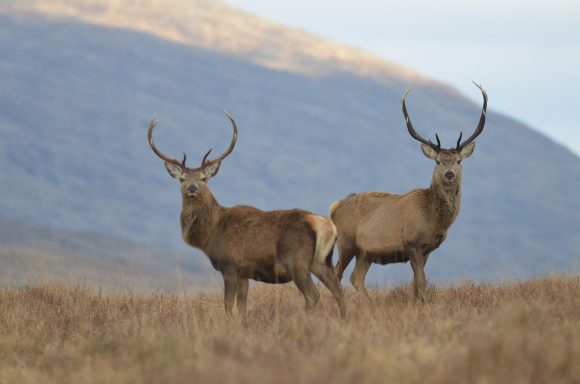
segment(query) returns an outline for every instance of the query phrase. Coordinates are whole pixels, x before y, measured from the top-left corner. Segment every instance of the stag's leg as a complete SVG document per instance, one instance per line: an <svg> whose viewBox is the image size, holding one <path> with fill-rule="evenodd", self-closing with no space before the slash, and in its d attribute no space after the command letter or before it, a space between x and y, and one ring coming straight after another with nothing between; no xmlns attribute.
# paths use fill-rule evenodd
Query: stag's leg
<svg viewBox="0 0 580 384"><path fill-rule="evenodd" d="M249 284L249 280L247 279L240 278L238 284L236 297L237 303L238 312L243 315L247 314L246 313L247 307L247 297Z"/></svg>
<svg viewBox="0 0 580 384"><path fill-rule="evenodd" d="M344 271L353 258L354 256L354 251L349 247L342 244L338 241L338 247L339 259L336 265L335 269L335 273L339 281L341 282Z"/></svg>
<svg viewBox="0 0 580 384"><path fill-rule="evenodd" d="M418 250L414 247L412 247L409 252L410 252L410 261L414 274L414 292L415 298L421 300L422 302L426 302L426 280L424 272L424 267L426 260L426 258L421 251Z"/></svg>
<svg viewBox="0 0 580 384"><path fill-rule="evenodd" d="M341 285L334 272L330 264L322 264L315 261L311 266L311 270L329 290L330 290L338 304L342 318L346 318L346 307L345 303L343 290Z"/></svg>
<svg viewBox="0 0 580 384"><path fill-rule="evenodd" d="M423 257L423 268L424 268L430 255L430 253L425 253Z"/></svg>
<svg viewBox="0 0 580 384"><path fill-rule="evenodd" d="M305 308L307 313L311 313L317 305L320 295L315 285L312 280L309 270L302 270L292 274L294 282L305 298Z"/></svg>
<svg viewBox="0 0 580 384"><path fill-rule="evenodd" d="M240 279L238 273L234 271L228 271L226 272L222 272L224 280L224 302L226 314L230 316L232 315L233 306Z"/></svg>
<svg viewBox="0 0 580 384"><path fill-rule="evenodd" d="M355 266L353 272L350 277L350 281L357 291L362 294L371 302L371 298L366 288L364 283L366 275L371 265L371 261L364 252L357 256Z"/></svg>
<svg viewBox="0 0 580 384"><path fill-rule="evenodd" d="M315 249L316 239L309 224L305 222L300 222L288 226L279 240L277 247L278 255L278 259L284 266L288 272L291 278L305 298L307 312L312 312L316 305L319 299L319 293L311 278L310 266L312 263L312 251Z"/></svg>

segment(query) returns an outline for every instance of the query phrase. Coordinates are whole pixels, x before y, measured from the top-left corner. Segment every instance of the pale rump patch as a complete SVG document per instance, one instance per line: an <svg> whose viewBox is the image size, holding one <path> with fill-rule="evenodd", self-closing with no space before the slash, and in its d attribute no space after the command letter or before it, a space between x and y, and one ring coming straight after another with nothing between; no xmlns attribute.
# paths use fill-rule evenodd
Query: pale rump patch
<svg viewBox="0 0 580 384"><path fill-rule="evenodd" d="M331 218L334 212L338 206L340 204L341 200L338 200L331 204L331 205L329 209L329 214Z"/></svg>
<svg viewBox="0 0 580 384"><path fill-rule="evenodd" d="M316 243L314 259L319 263L323 264L335 243L337 235L337 229L330 219L322 216L314 215L306 215L306 220L311 226L316 235Z"/></svg>

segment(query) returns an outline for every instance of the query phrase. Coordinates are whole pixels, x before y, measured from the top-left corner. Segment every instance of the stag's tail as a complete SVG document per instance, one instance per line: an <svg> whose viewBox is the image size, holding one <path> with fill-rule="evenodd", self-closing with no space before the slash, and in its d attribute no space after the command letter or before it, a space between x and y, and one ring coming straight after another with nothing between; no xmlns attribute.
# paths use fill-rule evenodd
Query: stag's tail
<svg viewBox="0 0 580 384"><path fill-rule="evenodd" d="M353 197L357 196L357 193L351 193L344 198L333 202L329 208L329 216L333 221L335 220L334 216L335 212L339 207L342 203Z"/></svg>
<svg viewBox="0 0 580 384"><path fill-rule="evenodd" d="M315 261L321 264L325 264L332 265L332 260L333 249L337 238L337 230L331 219L318 215L308 215L308 221L316 235L316 242L314 258Z"/></svg>
<svg viewBox="0 0 580 384"><path fill-rule="evenodd" d="M334 214L334 213L338 206L342 201L343 200L338 200L331 204L331 206L329 208L329 215L332 219Z"/></svg>

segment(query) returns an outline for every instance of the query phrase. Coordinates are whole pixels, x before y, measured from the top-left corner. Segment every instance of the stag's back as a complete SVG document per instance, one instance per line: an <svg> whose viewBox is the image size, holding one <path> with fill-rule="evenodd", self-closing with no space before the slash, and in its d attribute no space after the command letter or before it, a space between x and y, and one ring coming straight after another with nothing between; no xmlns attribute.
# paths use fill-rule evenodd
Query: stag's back
<svg viewBox="0 0 580 384"><path fill-rule="evenodd" d="M253 265L262 266L274 263L279 255L281 246L291 249L307 247L310 242L315 255L320 257L323 262L334 244L336 237L336 231L332 221L327 218L300 209L271 211L264 211L248 206L236 206L224 210L217 226L216 233L207 252L211 259L219 258L226 254L228 259L233 258L238 264L250 267Z"/></svg>
<svg viewBox="0 0 580 384"><path fill-rule="evenodd" d="M365 193L352 194L347 197L332 204L330 208L330 215L332 220L337 228L338 241L346 245L348 243L354 243L356 239L357 228L362 222L376 211L379 207L393 205L400 199L400 195L381 192L363 192Z"/></svg>

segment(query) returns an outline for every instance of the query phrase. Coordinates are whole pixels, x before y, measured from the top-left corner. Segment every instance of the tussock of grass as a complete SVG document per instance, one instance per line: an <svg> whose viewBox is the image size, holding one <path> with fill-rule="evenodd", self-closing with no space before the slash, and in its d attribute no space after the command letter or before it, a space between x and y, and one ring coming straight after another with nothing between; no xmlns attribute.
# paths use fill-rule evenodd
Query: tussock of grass
<svg viewBox="0 0 580 384"><path fill-rule="evenodd" d="M171 294L103 293L79 287L47 286L0 290L0 383L155 382L194 383L263 382L289 383L350 382L427 382L439 383L490 382L580 382L580 278L552 277L543 279L500 286L468 283L442 288L430 288L428 305L414 303L409 285L372 291L372 306L352 292L348 294L348 320L340 321L333 298L323 288L321 301L314 315L304 315L302 298L294 286L253 286L250 293L248 316L244 319L227 319L224 314L221 293L201 293L181 297Z"/></svg>

